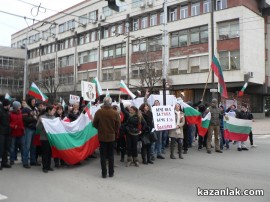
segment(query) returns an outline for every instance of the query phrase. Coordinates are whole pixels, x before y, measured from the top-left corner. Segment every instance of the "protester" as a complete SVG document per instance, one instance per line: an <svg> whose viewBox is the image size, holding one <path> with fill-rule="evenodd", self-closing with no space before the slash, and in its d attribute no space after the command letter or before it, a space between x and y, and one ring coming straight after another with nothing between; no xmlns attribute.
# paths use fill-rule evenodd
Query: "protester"
<svg viewBox="0 0 270 202"><path fill-rule="evenodd" d="M221 149L220 151L219 139L220 121L220 117L222 116L220 111L217 105L218 103L216 98L212 99L211 105L209 108L209 112L211 113L211 117L210 124L208 129L207 146L207 153L210 154L211 154L211 144L213 132L214 132L215 144L215 151L219 153L222 153Z"/></svg>
<svg viewBox="0 0 270 202"><path fill-rule="evenodd" d="M49 106L46 108L46 112L44 115L40 116L38 121L37 124L37 128L40 132L40 139L42 147L42 169L44 173L48 173L48 171L53 171L53 169L51 167L51 161L52 155L50 143L49 143L47 134L44 127L42 123L42 119L53 119L55 118L54 113L55 115L56 110L53 106Z"/></svg>
<svg viewBox="0 0 270 202"><path fill-rule="evenodd" d="M25 130L24 141L23 146L24 144L23 157L23 167L26 168L30 168L30 166L31 165L34 166L40 166L36 159L36 149L33 143L33 138L35 134L38 115L37 109L35 106L36 102L35 98L30 98L27 103L27 106L22 109L23 119ZM29 152L30 154L30 164L29 166Z"/></svg>
<svg viewBox="0 0 270 202"><path fill-rule="evenodd" d="M0 108L0 159L1 161L0 170L2 170L2 168L11 168L11 166L8 162L8 154L9 150L10 136L9 137L10 131L9 110L10 106L10 101L6 99L4 99L1 107Z"/></svg>
<svg viewBox="0 0 270 202"><path fill-rule="evenodd" d="M180 104L176 104L175 106L176 128L172 130L169 131L169 137L171 138L170 153L170 158L172 159L176 159L175 155L174 157L174 153L176 142L178 145L178 150L179 158L182 159L183 159L182 153L183 137L183 127L185 123L185 119L184 114L181 110L181 108Z"/></svg>
<svg viewBox="0 0 270 202"><path fill-rule="evenodd" d="M114 146L115 136L119 129L120 125L120 118L118 113L112 109L111 105L112 101L113 100L109 97L105 97L103 100L103 104L102 108L98 110L95 114L94 120L93 121L93 125L98 131L98 137L100 144L100 158L102 173L102 177L105 178L107 177L107 170L106 161L108 158L109 170L109 177L113 177L114 175Z"/></svg>
<svg viewBox="0 0 270 202"><path fill-rule="evenodd" d="M23 156L24 144L23 146L24 140L23 142L24 134L24 127L22 115L21 110L21 103L17 101L14 101L12 105L13 110L11 111L10 116L11 141L10 150L10 164L13 165L15 160L16 160L18 148L18 144L22 155L20 156Z"/></svg>

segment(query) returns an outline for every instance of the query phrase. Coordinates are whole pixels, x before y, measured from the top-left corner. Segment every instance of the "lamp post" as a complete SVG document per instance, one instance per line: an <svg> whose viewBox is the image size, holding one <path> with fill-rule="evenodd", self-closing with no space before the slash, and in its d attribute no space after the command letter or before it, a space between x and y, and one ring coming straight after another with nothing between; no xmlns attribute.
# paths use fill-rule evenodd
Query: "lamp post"
<svg viewBox="0 0 270 202"><path fill-rule="evenodd" d="M26 99L27 81L28 65L27 58L28 60L28 55L27 51L28 52L27 48L28 44L28 28L27 26L26 38L25 45L24 43L25 54L24 69L24 74L23 89L23 97L24 101Z"/></svg>
<svg viewBox="0 0 270 202"><path fill-rule="evenodd" d="M211 1L211 60L213 59L214 53L214 46L215 48L214 42L215 44L214 35L214 8L215 10L214 2L216 1L212 0ZM214 72L212 68L212 90L211 88L212 94L212 99L215 98L215 92L216 92L214 80Z"/></svg>

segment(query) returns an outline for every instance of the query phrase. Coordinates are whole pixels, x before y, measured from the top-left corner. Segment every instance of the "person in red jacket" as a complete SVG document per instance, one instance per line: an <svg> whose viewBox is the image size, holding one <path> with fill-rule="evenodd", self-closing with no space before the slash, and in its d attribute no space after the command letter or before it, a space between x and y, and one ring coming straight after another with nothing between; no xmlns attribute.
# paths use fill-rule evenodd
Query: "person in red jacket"
<svg viewBox="0 0 270 202"><path fill-rule="evenodd" d="M10 164L13 165L17 155L17 145L20 145L20 150L22 153L23 149L23 144L24 128L23 120L22 115L20 108L21 108L21 103L17 101L14 101L12 105L13 109L13 110L10 114L10 125L11 133L10 131L11 136L10 153Z"/></svg>

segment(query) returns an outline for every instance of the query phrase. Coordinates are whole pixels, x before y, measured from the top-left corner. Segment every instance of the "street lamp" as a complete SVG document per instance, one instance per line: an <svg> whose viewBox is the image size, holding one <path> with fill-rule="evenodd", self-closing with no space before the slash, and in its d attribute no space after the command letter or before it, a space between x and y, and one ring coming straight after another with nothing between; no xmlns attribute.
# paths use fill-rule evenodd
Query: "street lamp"
<svg viewBox="0 0 270 202"><path fill-rule="evenodd" d="M27 58L28 60L28 55L27 51L28 52L27 48L28 42L28 29L27 27L26 40L24 44L21 48L25 49L25 54L24 69L24 74L23 89L23 98L25 101L26 97L26 93L27 87L26 89L27 83L27 77L28 69L28 65Z"/></svg>

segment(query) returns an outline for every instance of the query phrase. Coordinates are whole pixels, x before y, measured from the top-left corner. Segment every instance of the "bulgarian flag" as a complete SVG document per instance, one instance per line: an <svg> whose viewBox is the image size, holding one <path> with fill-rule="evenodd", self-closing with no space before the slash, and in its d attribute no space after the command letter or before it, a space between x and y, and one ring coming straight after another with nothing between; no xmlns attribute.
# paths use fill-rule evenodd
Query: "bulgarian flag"
<svg viewBox="0 0 270 202"><path fill-rule="evenodd" d="M40 90L33 81L31 85L31 86L28 92L28 94L40 100L48 102L46 101L48 101L48 97L40 91Z"/></svg>
<svg viewBox="0 0 270 202"><path fill-rule="evenodd" d="M50 119L42 118L42 122L45 129L47 133L50 144L52 149L52 153L54 158L59 158L63 160L69 164L75 164L83 160L94 152L99 146L99 142L97 134L97 130L93 126L91 121L87 115L82 113L79 118L72 122L66 122L59 119L60 118Z"/></svg>
<svg viewBox="0 0 270 202"><path fill-rule="evenodd" d="M12 100L11 96L7 93L5 95L5 99L9 100L10 102Z"/></svg>
<svg viewBox="0 0 270 202"><path fill-rule="evenodd" d="M210 124L211 117L211 113L209 111L208 113L202 120L202 121L201 125L198 125L198 134L203 137L205 136L208 130L208 128Z"/></svg>
<svg viewBox="0 0 270 202"><path fill-rule="evenodd" d="M218 82L220 86L219 91L222 97L227 98L228 98L226 86L223 75L222 70L222 69L218 60L214 55L213 58L212 62L211 67L215 74L218 78Z"/></svg>
<svg viewBox="0 0 270 202"><path fill-rule="evenodd" d="M244 92L248 85L248 82L246 82L239 93L238 94L239 98L240 97L244 95Z"/></svg>
<svg viewBox="0 0 270 202"><path fill-rule="evenodd" d="M133 100L136 96L130 91L122 79L120 82L120 91L125 93L129 95L129 97L130 95Z"/></svg>
<svg viewBox="0 0 270 202"><path fill-rule="evenodd" d="M110 97L110 94L108 89L107 87L106 96L106 97Z"/></svg>
<svg viewBox="0 0 270 202"><path fill-rule="evenodd" d="M238 141L245 141L247 140L252 128L251 126L252 124L252 120L248 120L240 119L232 117L227 117L229 118L228 120L224 119L224 138L226 139Z"/></svg>
<svg viewBox="0 0 270 202"><path fill-rule="evenodd" d="M177 102L180 104L182 109L183 109L187 123L190 124L196 124L201 125L202 120L201 115L201 113L189 105L184 102L182 101L184 100L178 100Z"/></svg>
<svg viewBox="0 0 270 202"><path fill-rule="evenodd" d="M96 84L96 97L98 97L104 94L103 93L103 92L97 77L96 77L92 80L93 81L91 82Z"/></svg>
<svg viewBox="0 0 270 202"><path fill-rule="evenodd" d="M62 103L61 104L64 110L65 110L66 105L67 106L64 100L65 99L62 99Z"/></svg>
<svg viewBox="0 0 270 202"><path fill-rule="evenodd" d="M84 110L85 110L85 111L88 116L88 118L92 120L92 117L90 109L91 109L91 102L88 102L88 103Z"/></svg>

